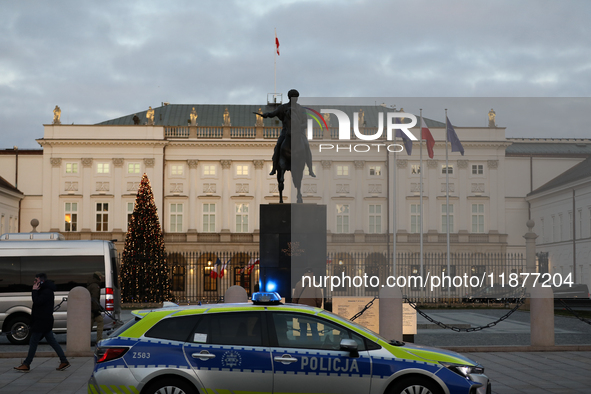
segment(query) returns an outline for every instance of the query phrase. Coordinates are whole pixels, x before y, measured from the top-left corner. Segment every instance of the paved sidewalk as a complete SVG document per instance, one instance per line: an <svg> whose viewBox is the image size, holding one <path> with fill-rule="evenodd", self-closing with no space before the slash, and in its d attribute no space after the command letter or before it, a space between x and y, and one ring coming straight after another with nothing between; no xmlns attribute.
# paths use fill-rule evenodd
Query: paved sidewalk
<svg viewBox="0 0 591 394"><path fill-rule="evenodd" d="M0 392L3 394L16 394L20 393L35 394L87 394L87 382L93 370L94 362L93 357L72 358L68 358L71 365L66 371L56 371L59 361L58 357L35 357L31 366L31 371L27 373L22 373L14 370L13 368L21 363L21 358L0 358Z"/></svg>
<svg viewBox="0 0 591 394"><path fill-rule="evenodd" d="M492 381L493 394L548 393L591 393L591 351L580 352L519 352L465 353L470 357L484 365L486 373ZM93 359L89 357L77 358L70 358L71 367L63 372L54 370L60 362L56 357L34 358L31 371L27 373L21 373L13 370L13 366L18 366L21 360L12 358L0 358L0 393L5 394L87 394L86 384L92 372L93 366Z"/></svg>

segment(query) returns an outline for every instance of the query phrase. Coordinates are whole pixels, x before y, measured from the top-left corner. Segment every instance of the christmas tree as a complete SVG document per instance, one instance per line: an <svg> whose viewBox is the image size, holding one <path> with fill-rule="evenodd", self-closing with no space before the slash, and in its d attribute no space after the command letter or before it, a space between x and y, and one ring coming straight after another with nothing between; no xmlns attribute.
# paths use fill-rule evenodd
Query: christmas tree
<svg viewBox="0 0 591 394"><path fill-rule="evenodd" d="M122 258L121 279L122 302L163 302L171 299L170 284L168 273L163 236L151 187L148 177L144 174L139 187L135 203L134 211L129 224Z"/></svg>

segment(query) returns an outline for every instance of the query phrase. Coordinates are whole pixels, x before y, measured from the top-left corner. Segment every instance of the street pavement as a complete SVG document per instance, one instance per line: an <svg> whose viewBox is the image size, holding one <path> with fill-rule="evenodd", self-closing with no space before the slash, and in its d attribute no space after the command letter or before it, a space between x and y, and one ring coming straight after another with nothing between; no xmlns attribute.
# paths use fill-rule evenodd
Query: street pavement
<svg viewBox="0 0 591 394"><path fill-rule="evenodd" d="M591 393L591 326L572 317L555 317L556 351L527 352L529 341L529 313L519 311L490 329L468 333L459 333L449 330L435 329L429 321L419 316L418 323L420 328L415 338L415 343L458 350L484 366L485 372L492 381L493 393L502 394L525 393ZM0 336L0 393L5 394L31 393L36 394L54 394L87 393L86 383L92 372L94 362L92 357L68 358L72 366L65 371L55 371L60 361L55 357L45 357L51 350L50 346L42 343L38 350L44 357L36 357L29 373L19 373L12 368L21 364L26 354L27 347L10 345L4 336ZM449 324L474 327L488 324L502 316L507 310L425 310L433 319ZM56 336L65 349L66 334ZM17 357L2 358L9 353ZM580 351L568 351L572 348L585 349Z"/></svg>

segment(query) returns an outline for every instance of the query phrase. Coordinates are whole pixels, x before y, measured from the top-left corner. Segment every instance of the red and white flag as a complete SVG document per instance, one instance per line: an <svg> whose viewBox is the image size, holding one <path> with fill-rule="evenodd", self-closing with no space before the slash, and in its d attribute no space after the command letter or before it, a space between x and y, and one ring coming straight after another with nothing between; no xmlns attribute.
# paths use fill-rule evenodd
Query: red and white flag
<svg viewBox="0 0 591 394"><path fill-rule="evenodd" d="M276 31L275 33L275 42L277 55L280 55L279 46L280 46L279 41L277 37Z"/></svg>
<svg viewBox="0 0 591 394"><path fill-rule="evenodd" d="M434 148L435 142L433 137L422 116L421 117L421 126L422 140L426 140L426 144L429 157L433 160L434 154Z"/></svg>
<svg viewBox="0 0 591 394"><path fill-rule="evenodd" d="M210 278L212 279L216 279L218 276L221 277L224 275L219 276L221 265L221 261L218 257L213 268L210 272Z"/></svg>

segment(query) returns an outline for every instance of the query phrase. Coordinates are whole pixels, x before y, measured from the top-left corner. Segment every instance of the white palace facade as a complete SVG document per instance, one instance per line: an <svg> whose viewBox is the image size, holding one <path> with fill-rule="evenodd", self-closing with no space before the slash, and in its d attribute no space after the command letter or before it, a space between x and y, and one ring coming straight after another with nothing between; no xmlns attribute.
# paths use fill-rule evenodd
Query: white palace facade
<svg viewBox="0 0 591 394"><path fill-rule="evenodd" d="M144 173L149 177L163 228L167 251L190 251L257 252L259 245L259 206L278 202L277 180L269 175L273 148L282 124L274 119L257 119L253 112L268 111L265 105L187 105L167 104L154 109L153 121L146 117L146 111L92 125L46 124L38 141L40 150L5 149L0 151L0 176L13 186L9 191L20 203L17 212L5 213L15 221L1 228L28 232L32 218L40 220L37 231L59 231L69 239L115 239L121 252L139 183ZM423 171L423 239L425 252L446 252L446 188L449 192L450 238L452 253L524 253L525 247L526 220L545 216L537 211L532 217L529 194L591 156L591 140L507 139L504 127L454 127L466 153L449 152L449 167L445 160L445 126L440 121L426 120L436 142L434 158L430 159L424 146L421 169L418 141L414 143L412 156L405 153L388 154L384 149L367 153L335 149L318 154L319 142L347 145L336 139L336 124L318 133L323 138L310 141L316 178L305 175L301 186L305 203L326 204L328 214L328 252L333 253L381 253L393 239L389 234L395 229L397 252L417 253L420 245L420 172ZM581 216L581 237L591 238L591 209L584 207L576 214ZM367 130L375 128L376 108L364 107ZM395 175L396 222L389 220L393 198L389 185ZM584 280L589 281L589 258L580 260ZM287 203L291 203L291 176L286 176ZM359 107L341 108L351 116ZM543 232L550 232L547 218ZM449 189L445 186L449 174ZM411 130L418 136L418 128Z"/></svg>

